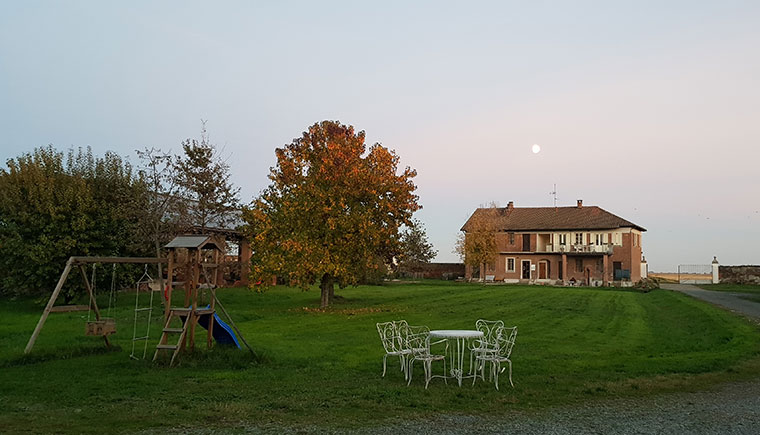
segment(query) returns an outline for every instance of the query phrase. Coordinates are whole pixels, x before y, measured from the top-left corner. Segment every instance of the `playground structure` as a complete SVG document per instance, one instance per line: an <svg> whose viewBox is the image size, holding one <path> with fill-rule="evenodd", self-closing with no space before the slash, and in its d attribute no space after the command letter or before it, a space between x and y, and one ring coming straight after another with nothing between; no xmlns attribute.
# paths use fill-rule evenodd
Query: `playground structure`
<svg viewBox="0 0 760 435"><path fill-rule="evenodd" d="M224 238L207 235L176 236L166 247L168 253L167 258L137 257L70 257L24 351L25 355L31 352L50 312L61 312L88 309L88 317L85 334L92 336L102 336L106 346L111 346L108 336L116 332L115 319L104 317L97 303L95 291L95 268L97 264L114 264L109 308L115 292L115 265L120 264L145 264L144 274L135 283L135 303L131 358L140 359L136 349L136 342L144 341L142 359L146 356L150 332L151 316L153 309L153 292L163 290L164 318L162 332L152 360L157 360L163 351L171 351L170 366L174 365L183 349L195 347L195 331L198 324L207 330L206 339L208 348L213 346L212 338L221 344L234 345L240 349L238 337L253 355L254 353L217 297L216 288L223 279L219 272L219 265L223 258ZM75 267L80 270L89 301L89 306L56 307L55 303L70 273ZM154 281L148 272L148 265L159 265L168 262L166 286L160 272L158 276L158 288L154 288ZM177 307L172 306L172 296L175 287L182 287L184 291L184 305ZM147 306L140 306L140 294L148 291L150 298ZM138 334L138 319L141 315L145 321L145 332ZM93 265L92 282L88 279L86 269L89 264ZM229 325L216 313L217 306L226 317ZM90 309L95 315L95 320L89 320ZM176 342L170 339L178 336Z"/></svg>
<svg viewBox="0 0 760 435"><path fill-rule="evenodd" d="M189 235L177 237L165 246L168 252L167 283L165 289L165 308L164 313L165 323L153 359L157 360L163 351L171 351L170 366L174 364L179 354L186 348L195 349L195 331L198 323L207 330L206 339L208 349L212 347L214 338L218 343L235 345L240 348L237 337L241 339L248 349L253 352L217 297L216 289L222 278L219 270L224 254L224 242L223 238L207 235ZM182 286L184 290L184 303L179 307L172 306L172 297L175 286ZM233 327L232 328L220 318L216 312L217 305ZM204 289L208 292L207 298L208 304L204 306ZM172 336L178 336L177 342L169 342ZM175 282L175 274L183 280Z"/></svg>

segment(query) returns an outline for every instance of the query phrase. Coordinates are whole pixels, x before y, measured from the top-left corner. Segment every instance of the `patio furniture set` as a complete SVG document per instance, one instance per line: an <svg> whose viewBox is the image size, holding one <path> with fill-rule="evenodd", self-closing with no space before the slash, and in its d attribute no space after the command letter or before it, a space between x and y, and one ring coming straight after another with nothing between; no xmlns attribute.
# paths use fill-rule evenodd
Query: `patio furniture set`
<svg viewBox="0 0 760 435"><path fill-rule="evenodd" d="M404 320L377 323L377 327L385 352L383 359L383 377L385 376L388 357L399 357L400 368L409 386L411 384L414 361L422 362L424 373L426 390L432 378L442 378L447 384L449 379L456 379L460 387L463 379L473 378L473 386L478 378L485 380L485 363L490 363L489 379L493 381L498 391L498 375L508 367L510 384L514 387L512 380L512 363L510 358L517 334L517 327L505 327L503 321L480 320L476 321L474 330L431 330L425 326L411 326ZM433 375L432 363L436 361L441 361L443 366L443 375ZM465 354L469 352L469 371L465 375L464 368ZM449 362L449 371L445 370L447 357ZM437 353L430 350L435 346Z"/></svg>

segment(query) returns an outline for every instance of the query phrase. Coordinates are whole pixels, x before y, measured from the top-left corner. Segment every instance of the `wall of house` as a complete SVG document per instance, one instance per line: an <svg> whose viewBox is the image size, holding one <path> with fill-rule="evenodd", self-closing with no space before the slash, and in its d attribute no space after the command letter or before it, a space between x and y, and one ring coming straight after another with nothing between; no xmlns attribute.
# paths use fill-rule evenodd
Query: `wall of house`
<svg viewBox="0 0 760 435"><path fill-rule="evenodd" d="M642 235L640 231L629 228L599 231L572 231L520 233L499 232L495 235L496 249L500 253L495 261L487 265L485 272L481 275L493 276L496 281L513 281L522 280L521 264L524 259L537 266L530 279L538 279L539 261L547 261L549 265L549 280L559 280L560 253L535 252L539 245L545 249L547 244L560 244L560 235L565 235L567 247L575 244L578 233L584 245L597 245L597 234L601 244L613 244L613 254L607 258L607 273L606 280L610 282L614 280L614 262L620 262L622 269L630 271L631 282L635 282L641 280ZM574 256L568 251L567 264L563 278L565 280L585 281L587 268L589 269L593 280L604 281L604 255ZM507 258L515 258L515 271L507 271ZM523 238L530 238L530 252L523 251ZM472 268L466 267L466 278L472 278ZM581 270L578 270L576 259L580 259Z"/></svg>
<svg viewBox="0 0 760 435"><path fill-rule="evenodd" d="M610 279L612 279L614 273L613 266L613 262L621 262L623 270L630 270L631 282L638 282L641 278L641 259L642 257L641 234L638 230L630 230L629 232L622 234L622 246L615 246L613 249L613 254L610 259L609 267Z"/></svg>

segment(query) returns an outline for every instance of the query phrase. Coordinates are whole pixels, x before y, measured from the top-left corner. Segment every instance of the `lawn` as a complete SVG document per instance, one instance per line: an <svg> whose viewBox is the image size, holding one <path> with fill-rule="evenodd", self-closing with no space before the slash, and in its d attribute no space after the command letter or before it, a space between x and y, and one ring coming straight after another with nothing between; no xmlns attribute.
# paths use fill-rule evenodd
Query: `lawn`
<svg viewBox="0 0 760 435"><path fill-rule="evenodd" d="M722 283L718 284L700 284L697 286L705 290L720 291L740 293L749 293L756 294L760 295L760 285L746 284L733 284Z"/></svg>
<svg viewBox="0 0 760 435"><path fill-rule="evenodd" d="M637 396L669 391L703 388L713 383L752 376L760 367L760 334L757 327L729 313L676 292L658 291L647 293L610 289L491 286L428 281L421 283L352 288L336 292L344 298L327 312L318 311L319 292L278 287L260 295L244 289L219 290L220 298L261 358L253 361L246 351L215 349L184 357L177 369L130 359L133 298L122 293L115 310L119 332L112 338L123 350L104 353L100 339L83 336L85 313L52 313L30 357L20 355L40 314L42 305L29 300L5 302L0 307L0 403L0 425L4 432L90 432L135 431L143 429L302 430L369 427L396 419L422 418L439 412L504 416L510 413L621 396ZM395 361L390 359L388 376L381 378L382 348L374 325L378 322L399 319L437 329L472 328L477 318L498 319L520 328L513 354L515 389L504 379L501 392L484 382L460 387L434 379L427 391L418 366L411 386L406 385ZM159 328L160 319L154 320L153 335Z"/></svg>

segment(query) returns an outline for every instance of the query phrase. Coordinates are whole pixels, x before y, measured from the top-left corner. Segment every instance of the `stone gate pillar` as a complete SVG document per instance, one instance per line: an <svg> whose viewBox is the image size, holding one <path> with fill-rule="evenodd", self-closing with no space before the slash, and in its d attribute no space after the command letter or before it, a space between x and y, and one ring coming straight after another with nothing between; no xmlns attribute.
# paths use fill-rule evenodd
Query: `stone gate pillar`
<svg viewBox="0 0 760 435"><path fill-rule="evenodd" d="M712 283L715 284L719 283L719 263L716 256L714 256L714 258L712 262Z"/></svg>

